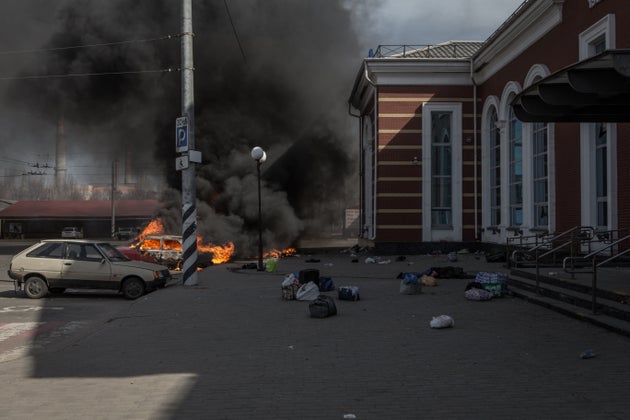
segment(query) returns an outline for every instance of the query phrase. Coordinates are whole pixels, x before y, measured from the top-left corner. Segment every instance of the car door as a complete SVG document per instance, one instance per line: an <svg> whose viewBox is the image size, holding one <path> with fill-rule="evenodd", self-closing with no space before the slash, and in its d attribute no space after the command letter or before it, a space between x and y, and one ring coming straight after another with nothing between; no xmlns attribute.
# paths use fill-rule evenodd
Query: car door
<svg viewBox="0 0 630 420"><path fill-rule="evenodd" d="M68 242L66 252L62 267L61 280L62 287L69 288L113 289L118 289L118 282L112 281L111 270L111 264L98 250L94 244L90 243L80 243Z"/></svg>

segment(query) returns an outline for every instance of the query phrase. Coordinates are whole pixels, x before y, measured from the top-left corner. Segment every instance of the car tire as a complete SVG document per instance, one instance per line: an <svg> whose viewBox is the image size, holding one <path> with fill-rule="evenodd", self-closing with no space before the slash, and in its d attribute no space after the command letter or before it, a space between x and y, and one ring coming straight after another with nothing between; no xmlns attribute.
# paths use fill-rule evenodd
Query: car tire
<svg viewBox="0 0 630 420"><path fill-rule="evenodd" d="M138 298L145 294L145 284L141 279L136 277L132 277L125 280L122 285L121 289L123 296L127 299L133 300Z"/></svg>
<svg viewBox="0 0 630 420"><path fill-rule="evenodd" d="M34 299L38 299L44 297L48 292L48 287L44 279L38 276L32 276L27 279L24 284L24 291L28 297Z"/></svg>

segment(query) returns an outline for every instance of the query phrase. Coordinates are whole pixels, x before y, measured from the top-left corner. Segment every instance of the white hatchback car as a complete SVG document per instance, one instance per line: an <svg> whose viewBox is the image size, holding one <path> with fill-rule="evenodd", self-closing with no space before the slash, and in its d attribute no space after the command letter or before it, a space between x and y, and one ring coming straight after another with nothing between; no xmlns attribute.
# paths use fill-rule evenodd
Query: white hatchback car
<svg viewBox="0 0 630 420"><path fill-rule="evenodd" d="M83 231L76 227L64 227L61 233L61 237L64 238L68 238L79 239L83 238Z"/></svg>
<svg viewBox="0 0 630 420"><path fill-rule="evenodd" d="M130 260L109 243L92 240L44 240L24 250L13 257L7 274L15 281L17 290L24 290L29 298L40 298L49 293L62 293L67 289L104 289L120 291L126 299L137 299L148 291L164 286L171 277L168 268L160 265L141 261Z"/></svg>

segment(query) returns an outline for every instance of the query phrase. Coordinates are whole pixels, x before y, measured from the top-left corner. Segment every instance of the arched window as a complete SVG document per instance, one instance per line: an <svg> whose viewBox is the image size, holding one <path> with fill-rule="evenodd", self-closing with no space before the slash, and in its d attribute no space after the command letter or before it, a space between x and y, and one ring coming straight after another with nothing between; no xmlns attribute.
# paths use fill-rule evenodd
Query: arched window
<svg viewBox="0 0 630 420"><path fill-rule="evenodd" d="M511 227L516 227L521 225L523 221L523 160L522 153L523 149L522 134L522 122L518 119L510 106L508 122L509 128L508 144L509 150L509 223Z"/></svg>
<svg viewBox="0 0 630 420"><path fill-rule="evenodd" d="M533 142L532 146L533 170L533 194L534 216L534 227L547 229L549 221L549 194L548 171L548 131L546 123L537 122L532 124L532 130Z"/></svg>
<svg viewBox="0 0 630 420"><path fill-rule="evenodd" d="M498 118L496 109L493 106L490 110L488 118L489 153L490 197L490 224L497 227L501 222L501 157L500 134L500 130L497 124Z"/></svg>

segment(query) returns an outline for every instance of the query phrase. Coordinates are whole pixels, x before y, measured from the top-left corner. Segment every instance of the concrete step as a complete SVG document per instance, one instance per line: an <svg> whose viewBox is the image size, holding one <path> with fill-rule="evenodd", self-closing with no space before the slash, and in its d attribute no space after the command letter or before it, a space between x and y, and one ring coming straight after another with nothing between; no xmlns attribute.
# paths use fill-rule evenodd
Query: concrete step
<svg viewBox="0 0 630 420"><path fill-rule="evenodd" d="M610 292L598 290L598 294L595 304L595 311L593 311L593 302L590 288L579 285L566 285L564 281L549 282L549 279L541 280L537 288L535 280L527 276L516 275L513 270L508 281L509 289L513 295L563 314L601 327L622 335L630 337L630 306L615 299L610 299Z"/></svg>

